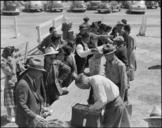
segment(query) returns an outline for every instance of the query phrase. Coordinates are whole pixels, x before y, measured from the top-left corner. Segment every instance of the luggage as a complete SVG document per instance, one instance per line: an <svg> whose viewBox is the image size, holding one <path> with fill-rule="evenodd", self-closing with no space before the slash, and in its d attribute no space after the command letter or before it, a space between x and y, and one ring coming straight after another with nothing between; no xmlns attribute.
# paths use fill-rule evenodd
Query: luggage
<svg viewBox="0 0 162 128"><path fill-rule="evenodd" d="M75 104L72 108L72 115L71 122L71 126L78 127L99 127L103 126L101 124L102 119L101 110L97 111L93 111L93 112L88 111L88 105L85 105L77 103L78 104Z"/></svg>

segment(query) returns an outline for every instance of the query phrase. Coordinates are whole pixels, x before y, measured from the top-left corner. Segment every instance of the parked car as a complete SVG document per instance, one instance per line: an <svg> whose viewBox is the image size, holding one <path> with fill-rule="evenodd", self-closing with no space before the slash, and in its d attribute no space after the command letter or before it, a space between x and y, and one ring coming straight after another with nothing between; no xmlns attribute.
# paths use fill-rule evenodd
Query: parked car
<svg viewBox="0 0 162 128"><path fill-rule="evenodd" d="M136 13L134 12L139 13L143 13L144 14L146 10L146 8L145 1L133 1L128 10L128 12L132 13Z"/></svg>
<svg viewBox="0 0 162 128"><path fill-rule="evenodd" d="M47 1L47 3L45 5L45 10L47 11L58 12L62 12L63 10L63 5L61 1Z"/></svg>
<svg viewBox="0 0 162 128"><path fill-rule="evenodd" d="M97 10L99 6L101 3L100 1L91 1L87 3L87 10Z"/></svg>
<svg viewBox="0 0 162 128"><path fill-rule="evenodd" d="M70 7L70 11L77 12L85 12L87 9L87 7L85 3L83 2L85 1L73 1L71 6Z"/></svg>
<svg viewBox="0 0 162 128"><path fill-rule="evenodd" d="M116 1L112 1L110 2L103 2L99 5L98 12L99 13L109 13L119 11L121 10L121 4L120 4Z"/></svg>
<svg viewBox="0 0 162 128"><path fill-rule="evenodd" d="M112 12L120 11L121 9L121 4L116 1L112 1L109 3L111 6Z"/></svg>
<svg viewBox="0 0 162 128"><path fill-rule="evenodd" d="M146 1L146 7L149 9L151 9L156 8L154 9L158 8L159 4L158 6L158 2L154 1Z"/></svg>
<svg viewBox="0 0 162 128"><path fill-rule="evenodd" d="M99 14L100 13L111 13L112 12L111 5L108 3L104 2L100 4L97 10Z"/></svg>
<svg viewBox="0 0 162 128"><path fill-rule="evenodd" d="M39 12L44 10L44 6L42 2L43 1L27 1L25 5L25 7L24 11L30 11L35 12Z"/></svg>
<svg viewBox="0 0 162 128"><path fill-rule="evenodd" d="M160 8L161 6L161 0L158 0L158 4Z"/></svg>
<svg viewBox="0 0 162 128"><path fill-rule="evenodd" d="M4 4L0 6L4 7L3 8L1 13L4 15L19 15L20 13L20 11L18 7L18 2L16 1L5 1L1 4Z"/></svg>
<svg viewBox="0 0 162 128"><path fill-rule="evenodd" d="M121 1L121 8L129 9L129 7L132 1Z"/></svg>

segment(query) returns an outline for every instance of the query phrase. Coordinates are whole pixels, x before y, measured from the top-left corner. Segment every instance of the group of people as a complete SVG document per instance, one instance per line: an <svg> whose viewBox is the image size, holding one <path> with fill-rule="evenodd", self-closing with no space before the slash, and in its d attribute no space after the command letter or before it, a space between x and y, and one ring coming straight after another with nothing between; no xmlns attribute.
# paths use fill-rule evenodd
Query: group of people
<svg viewBox="0 0 162 128"><path fill-rule="evenodd" d="M8 116L11 121L13 121L14 114L19 127L28 127L33 126L42 121L43 122L51 113L48 107L63 95L67 95L69 91L67 88L75 79L75 85L82 89L90 89L90 94L87 100L88 104L90 105L89 110L105 109L103 125L109 127L120 127L122 124L122 118L127 117L128 126L130 126L128 115L124 102L128 104L128 90L130 87L130 81L134 80L134 72L137 68L135 54L136 45L134 39L130 34L131 30L130 25L127 24L127 20L123 19L113 27L105 24L100 21L93 22L90 26L89 21L89 17L84 17L84 23L79 26L79 31L74 40L62 40L61 35L58 34L54 27L50 27L49 31L50 33L41 43L38 48L42 55L34 55L28 58L24 64L20 63L20 61L15 59L15 54L18 51L11 47L7 47L3 50L1 67L7 77L5 85L4 104L7 109ZM106 62L104 65L104 72L101 72L101 60L105 56ZM85 72L85 68L89 68L89 72ZM10 113L12 109L15 114Z"/></svg>

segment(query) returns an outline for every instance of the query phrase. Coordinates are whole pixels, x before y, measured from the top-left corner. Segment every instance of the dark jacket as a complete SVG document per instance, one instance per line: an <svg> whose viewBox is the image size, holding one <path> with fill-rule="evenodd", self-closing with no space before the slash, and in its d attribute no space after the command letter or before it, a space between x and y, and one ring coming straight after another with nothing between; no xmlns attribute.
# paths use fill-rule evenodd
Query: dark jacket
<svg viewBox="0 0 162 128"><path fill-rule="evenodd" d="M119 46L116 51L115 54L125 65L128 69L128 61L127 54L127 50L126 46Z"/></svg>
<svg viewBox="0 0 162 128"><path fill-rule="evenodd" d="M75 59L77 68L77 72L78 74L83 73L87 62L87 57L83 58L80 57L76 51L75 52ZM82 44L80 45L82 45L84 50L85 50L85 46L83 45L82 41L78 41L76 45Z"/></svg>
<svg viewBox="0 0 162 128"><path fill-rule="evenodd" d="M38 88L38 84L36 84L36 81L31 78L28 73L25 73L22 77L17 84L15 88L15 95L16 113L16 123L20 126L31 126L34 122L34 120L33 119L37 116L35 115L40 115L41 109L44 104L46 101L46 96L44 86L43 79L40 80L39 89Z"/></svg>
<svg viewBox="0 0 162 128"><path fill-rule="evenodd" d="M63 92L62 88L62 84L63 80L65 80L70 73L71 71L70 67L65 64L62 62L58 60L55 61L51 64L53 65L51 65L46 64L45 67L46 71L47 69L46 82L46 88L48 103L51 104L53 104L51 103L55 100L56 96L58 96L62 95Z"/></svg>

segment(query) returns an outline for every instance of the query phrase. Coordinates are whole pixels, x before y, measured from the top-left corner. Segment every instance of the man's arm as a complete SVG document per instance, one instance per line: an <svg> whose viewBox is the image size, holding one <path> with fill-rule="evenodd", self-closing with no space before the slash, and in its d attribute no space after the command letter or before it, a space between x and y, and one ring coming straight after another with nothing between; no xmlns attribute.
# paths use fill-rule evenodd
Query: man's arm
<svg viewBox="0 0 162 128"><path fill-rule="evenodd" d="M87 57L88 55L92 54L91 49L87 50L84 51L83 48L83 46L79 44L76 46L76 51L81 58Z"/></svg>
<svg viewBox="0 0 162 128"><path fill-rule="evenodd" d="M59 70L60 74L59 72L59 77L62 81L63 80L70 74L71 71L71 68L67 65L60 61L58 61L59 66Z"/></svg>

